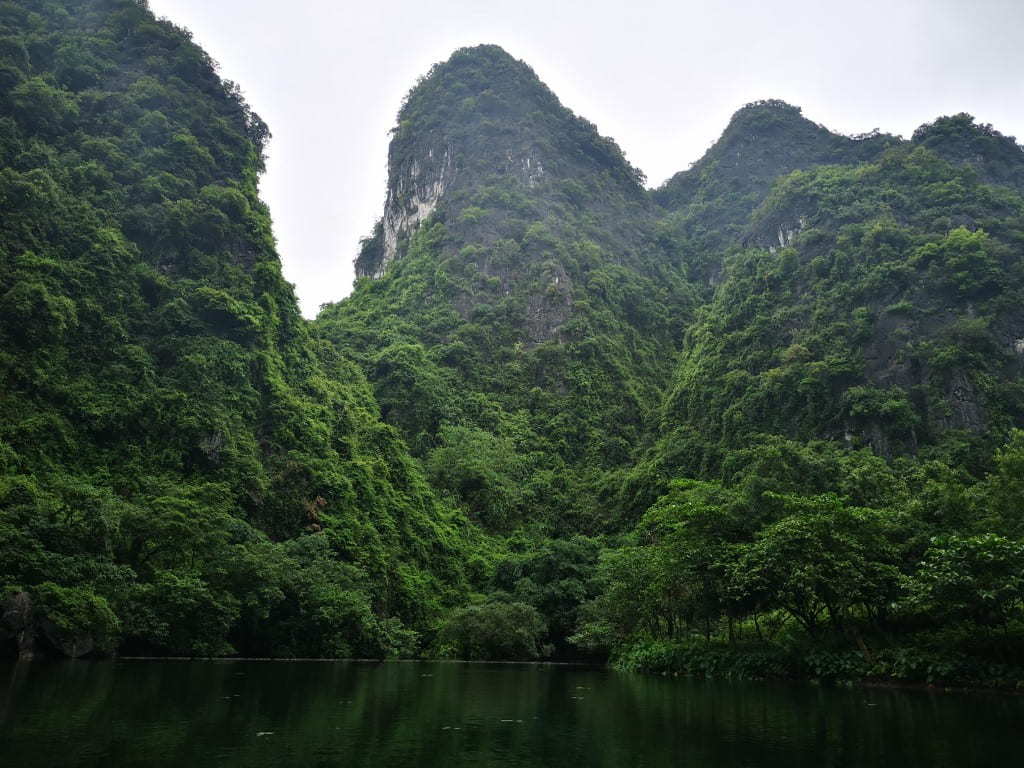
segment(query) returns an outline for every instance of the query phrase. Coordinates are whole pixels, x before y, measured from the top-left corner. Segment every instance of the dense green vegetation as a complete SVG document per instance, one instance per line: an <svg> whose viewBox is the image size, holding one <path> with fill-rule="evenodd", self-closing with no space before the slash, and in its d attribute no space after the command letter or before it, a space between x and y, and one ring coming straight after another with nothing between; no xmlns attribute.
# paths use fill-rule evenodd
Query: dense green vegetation
<svg viewBox="0 0 1024 768"><path fill-rule="evenodd" d="M882 134L840 137L777 100L744 106L703 160L652 192L614 143L564 107L527 66L492 45L460 50L421 79L403 103L393 135L385 215L362 245L354 293L305 322L280 271L268 213L256 194L267 128L185 34L130 0L37 0L0 6L0 383L0 584L7 598L2 630L10 652L31 639L62 654L445 655L466 658L608 658L630 668L696 674L900 679L1011 685L1024 678L1024 361L1024 153L1015 141L965 115L937 119L906 140Z"/></svg>
<svg viewBox="0 0 1024 768"><path fill-rule="evenodd" d="M601 595L584 606L580 633L572 639L585 646L616 649L620 662L630 668L746 677L805 676L846 680L872 677L1014 686L1021 672L1024 547L1020 538L1019 491L1024 432L996 455L994 470L979 481L944 462L902 459L888 464L866 449L850 451L826 442L805 444L774 437L730 456L734 463L726 482L677 480L643 518L622 547L605 553L599 569Z"/></svg>
<svg viewBox="0 0 1024 768"><path fill-rule="evenodd" d="M0 480L0 584L8 594L30 594L34 614L10 630L36 632L51 645L169 654L377 655L418 650L419 634L435 626L444 607L462 598L465 547L478 537L432 491L395 431L381 422L372 392L356 367L318 339L298 313L291 287L282 279L267 214L255 191L267 129L186 35L129 0L0 3L3 90L0 94Z"/></svg>
<svg viewBox="0 0 1024 768"><path fill-rule="evenodd" d="M598 497L609 476L626 464L656 425L663 390L670 380L675 349L697 298L676 255L665 251L654 238L655 209L616 146L562 106L527 66L491 45L458 52L414 88L403 106L390 152L392 189L385 218L405 213L402 195L427 195L441 183L441 205L425 225L404 234L395 259L382 279L360 278L351 297L323 310L315 325L345 353L360 362L372 383L386 421L400 429L415 456L422 458L433 482L488 531L506 534L518 527L539 528L543 534L599 533L612 519ZM381 224L359 257L376 265L381 257Z"/></svg>

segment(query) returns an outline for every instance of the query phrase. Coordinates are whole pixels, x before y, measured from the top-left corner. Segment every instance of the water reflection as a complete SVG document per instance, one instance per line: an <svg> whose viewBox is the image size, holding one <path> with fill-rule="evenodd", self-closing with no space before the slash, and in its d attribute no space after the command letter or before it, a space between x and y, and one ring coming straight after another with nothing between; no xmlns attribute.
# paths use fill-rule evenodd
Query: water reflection
<svg viewBox="0 0 1024 768"><path fill-rule="evenodd" d="M668 680L574 667L424 663L367 664L343 662L125 662L9 664L0 668L4 685L0 699L0 763L9 766L176 766L427 766L504 766L543 767L766 766L772 768L863 766L1016 766L1024 753L1024 699L994 695L934 695L918 691L834 690L801 685L737 684Z"/></svg>

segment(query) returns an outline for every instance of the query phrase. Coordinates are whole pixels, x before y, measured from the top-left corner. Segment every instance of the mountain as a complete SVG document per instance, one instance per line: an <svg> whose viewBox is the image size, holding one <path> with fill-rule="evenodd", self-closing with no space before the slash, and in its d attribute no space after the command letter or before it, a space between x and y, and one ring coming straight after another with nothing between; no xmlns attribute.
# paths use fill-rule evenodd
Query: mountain
<svg viewBox="0 0 1024 768"><path fill-rule="evenodd" d="M689 255L691 273L695 278L716 283L720 275L722 251L728 246L743 243L748 218L765 199L776 181L794 171L821 165L849 165L874 159L888 147L900 143L898 138L876 132L853 137L836 134L804 117L800 108L777 100L750 103L735 113L722 135L699 161L687 170L677 173L652 193L654 200L671 215L664 218L663 228Z"/></svg>
<svg viewBox="0 0 1024 768"><path fill-rule="evenodd" d="M454 215L469 207L481 210L459 222L463 243L479 239L522 238L522 223L515 215L551 220L578 206L581 199L601 200L605 213L617 220L609 226L593 226L586 232L599 239L619 234L608 243L622 243L635 236L627 221L646 205L642 174L628 164L615 142L599 135L592 124L568 111L525 63L518 61L498 47L486 45L459 50L446 62L435 66L407 95L400 111L389 150L389 175L387 199L380 227L380 241L365 248L356 261L358 274L380 277L399 254L416 225L428 217L441 203ZM503 200L502 193L527 199Z"/></svg>
<svg viewBox="0 0 1024 768"><path fill-rule="evenodd" d="M921 127L914 133L912 140L914 144L928 148L949 162L973 169L984 183L1010 186L1020 192L1024 187L1024 158L1014 137L1005 136L988 124L978 124L970 114L962 113L943 117Z"/></svg>
<svg viewBox="0 0 1024 768"><path fill-rule="evenodd" d="M382 422L371 390L357 367L318 339L299 314L292 288L283 280L267 210L256 195L267 128L185 34L130 0L34 1L0 5L3 91L0 97L0 426L0 585L13 596L5 636L74 654L117 647L143 653L285 655L377 654L412 643L462 578L453 555L461 539L458 515L439 502L395 431Z"/></svg>
<svg viewBox="0 0 1024 768"><path fill-rule="evenodd" d="M759 431L807 439L822 437L855 445L869 444L878 455L913 454L958 435L968 439L998 438L1024 418L1020 338L1024 337L1023 286L1019 248L1024 226L1020 196L980 183L976 170L952 165L924 147L907 145L888 150L877 162L797 171L779 181L747 223L746 248L726 258L720 285L702 320L689 329L688 341L664 415L668 424L685 424L733 446Z"/></svg>
<svg viewBox="0 0 1024 768"><path fill-rule="evenodd" d="M1011 687L1024 678L1024 385L1024 150L1012 139L964 114L938 118L905 139L880 133L842 137L776 100L743 106L703 158L653 191L614 142L564 106L527 65L491 44L457 50L414 85L399 110L389 152L389 181L380 220L358 250L354 292L305 322L281 273L269 213L256 194L268 129L187 35L133 0L29 0L0 4L0 579L4 591L0 635L3 652L301 656L439 656L480 659L593 658L647 671L710 675L906 680Z"/></svg>
<svg viewBox="0 0 1024 768"><path fill-rule="evenodd" d="M351 297L325 309L315 323L323 335L363 364L388 422L398 427L435 482L490 530L508 531L523 523L540 523L548 529L593 533L608 523L595 502L601 476L627 462L653 426L681 332L696 300L676 259L658 246L655 229L658 211L617 146L563 106L527 66L492 45L461 50L434 68L409 94L400 110L389 153L389 183L384 215L355 262L361 276ZM502 477L486 479L465 469L483 450L501 454Z"/></svg>

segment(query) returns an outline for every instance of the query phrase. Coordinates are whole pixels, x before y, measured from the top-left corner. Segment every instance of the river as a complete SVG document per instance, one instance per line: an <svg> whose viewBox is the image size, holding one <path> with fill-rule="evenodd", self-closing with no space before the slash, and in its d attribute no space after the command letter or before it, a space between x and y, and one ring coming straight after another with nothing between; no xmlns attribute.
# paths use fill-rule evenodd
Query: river
<svg viewBox="0 0 1024 768"><path fill-rule="evenodd" d="M665 679L574 666L493 664L228 661L120 661L0 663L0 765L10 768L85 766L156 768L330 766L454 768L458 766L548 768L691 766L698 768L831 768L869 766L955 768L1024 765L1024 696L875 689L834 689L802 684L733 683Z"/></svg>

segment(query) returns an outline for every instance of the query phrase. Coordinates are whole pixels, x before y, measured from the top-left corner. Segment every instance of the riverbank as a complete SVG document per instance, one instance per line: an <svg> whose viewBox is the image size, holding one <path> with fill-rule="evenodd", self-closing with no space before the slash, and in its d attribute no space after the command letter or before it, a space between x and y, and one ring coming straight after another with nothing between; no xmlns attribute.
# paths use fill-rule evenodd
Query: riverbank
<svg viewBox="0 0 1024 768"><path fill-rule="evenodd" d="M728 645L724 643L676 643L653 641L634 645L603 664L592 661L544 661L474 660L419 658L315 658L214 656L204 657L170 656L108 656L91 659L139 662L196 662L242 663L251 662L293 663L416 664L421 663L488 666L543 666L598 670L603 668L652 676L747 682L782 681L838 686L952 692L995 692L1024 695L1024 667L974 659L962 654L942 655L911 648L889 648L871 654L870 659L856 651L801 651L779 647ZM60 657L40 655L34 661L55 661Z"/></svg>
<svg viewBox="0 0 1024 768"><path fill-rule="evenodd" d="M729 644L712 640L691 642L652 641L638 642L614 656L610 664L620 670L667 676L751 681L768 680L802 680L840 685L859 685L879 687L920 688L966 691L987 690L1024 693L1024 666L975 657L961 653L940 653L912 647L892 647L869 651L811 649L797 646Z"/></svg>

